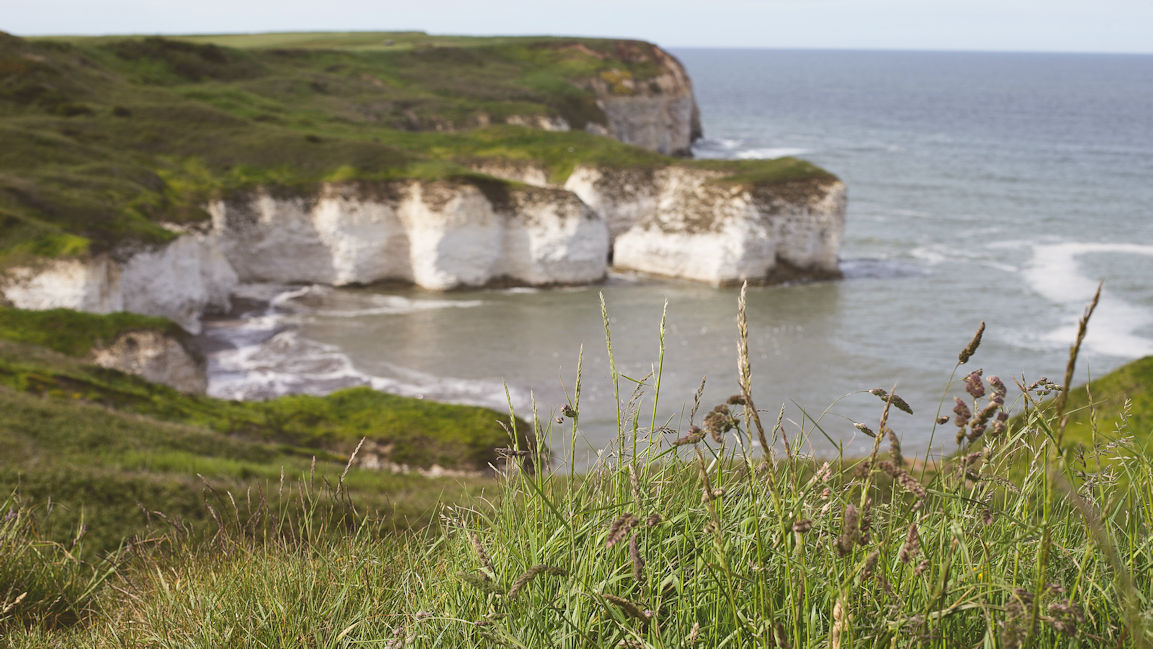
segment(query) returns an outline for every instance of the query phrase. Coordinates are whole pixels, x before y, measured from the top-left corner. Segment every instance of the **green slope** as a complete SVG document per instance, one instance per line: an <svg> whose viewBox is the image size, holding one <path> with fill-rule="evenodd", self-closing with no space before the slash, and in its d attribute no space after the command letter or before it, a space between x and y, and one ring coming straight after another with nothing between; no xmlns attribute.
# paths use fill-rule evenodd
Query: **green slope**
<svg viewBox="0 0 1153 649"><path fill-rule="evenodd" d="M509 416L482 408L441 404L380 393L364 388L345 390L325 397L293 396L261 402L237 402L188 395L120 372L87 365L83 359L90 349L125 330L154 329L171 332L176 326L166 320L122 314L100 316L59 310L39 312L0 309L0 449L0 493L17 492L23 502L43 507L49 502L67 511L53 520L65 521L44 531L50 539L75 534L74 523L83 517L95 546L107 549L136 534L145 533L154 510L186 522L210 524L210 512L204 505L206 483L237 494L276 489L283 474L293 479L315 472L317 485L336 484L360 438L367 437L361 459L371 453L385 461L417 467L439 466L480 473L499 459L494 449L511 443L499 422ZM353 469L344 484L360 507L381 513L391 527L426 524L442 496L452 499L467 490L484 488L489 478L430 478L381 470ZM530 424L518 420L519 445L528 448Z"/></svg>

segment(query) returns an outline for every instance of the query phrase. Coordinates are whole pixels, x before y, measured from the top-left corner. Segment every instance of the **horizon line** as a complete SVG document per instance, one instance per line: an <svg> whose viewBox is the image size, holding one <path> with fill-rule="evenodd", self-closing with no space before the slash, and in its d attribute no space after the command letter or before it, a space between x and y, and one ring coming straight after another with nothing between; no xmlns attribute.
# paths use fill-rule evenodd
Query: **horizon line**
<svg viewBox="0 0 1153 649"><path fill-rule="evenodd" d="M275 29L269 30L209 31L199 32L155 31L120 33L26 33L6 32L20 38L81 38L190 37L292 34L408 34L419 33L434 37L501 38L557 38L621 40L638 40L655 44L664 49L807 51L876 52L1004 54L1039 54L1148 56L1153 55L1153 49L1143 51L1121 50L1084 50L985 48L953 47L932 48L897 46L827 45L743 45L664 44L652 39L629 36L600 36L538 33L524 34L496 34L432 33L418 29L392 29L388 30L354 29L313 30L307 29Z"/></svg>

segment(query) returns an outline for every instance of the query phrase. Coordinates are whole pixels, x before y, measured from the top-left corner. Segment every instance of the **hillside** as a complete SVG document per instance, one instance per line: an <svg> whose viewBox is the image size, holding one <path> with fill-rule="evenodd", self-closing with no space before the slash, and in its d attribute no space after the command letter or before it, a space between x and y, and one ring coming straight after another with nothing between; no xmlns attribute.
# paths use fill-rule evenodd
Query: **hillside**
<svg viewBox="0 0 1153 649"><path fill-rule="evenodd" d="M42 506L49 502L66 511L56 517L69 522L55 532L69 534L72 521L83 518L95 546L106 550L147 529L151 510L197 525L210 520L201 492L209 485L239 493L251 489L266 490L285 474L293 481L310 472L334 484L363 436L366 440L356 459L356 466L385 466L376 471L354 470L347 477L347 488L364 508L382 514L392 527L425 524L440 496L485 485L488 465L501 463L495 449L512 443L500 422L509 415L475 407L446 405L359 389L345 390L326 397L299 396L247 403L192 396L87 362L90 349L124 331L147 329L181 333L172 322L123 314L100 316L63 311L31 312L0 308L0 445L6 450L0 458L0 490L7 495L15 490L26 504ZM451 478L426 477L414 470L442 466ZM521 448L530 446L529 423L517 420ZM389 463L414 469L402 474L388 469Z"/></svg>

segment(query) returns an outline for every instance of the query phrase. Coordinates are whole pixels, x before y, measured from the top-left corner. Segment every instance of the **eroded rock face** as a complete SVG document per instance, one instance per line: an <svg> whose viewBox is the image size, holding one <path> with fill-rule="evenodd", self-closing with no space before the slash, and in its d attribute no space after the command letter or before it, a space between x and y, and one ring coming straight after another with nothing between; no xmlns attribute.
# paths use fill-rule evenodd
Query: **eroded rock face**
<svg viewBox="0 0 1153 649"><path fill-rule="evenodd" d="M585 129L598 134L611 136L623 142L668 155L691 157L691 143L702 135L699 110L694 97L691 81L681 63L669 53L658 47L647 44L628 44L637 50L636 55L648 58L658 66L660 73L650 78L635 80L621 71L616 74L611 70L587 82L588 87L596 94L598 107L603 111L607 121L607 125L589 124Z"/></svg>
<svg viewBox="0 0 1153 649"><path fill-rule="evenodd" d="M305 198L278 198L266 193L255 193L246 200L213 203L209 208L223 252L243 281L316 282L337 285L362 284L388 280L410 281L424 288L441 290L465 286L479 286L498 281L534 285L587 283L604 277L609 237L602 221L571 193L549 188L497 185L487 188L443 181L397 183L370 189L349 185L324 187L317 196Z"/></svg>
<svg viewBox="0 0 1153 649"><path fill-rule="evenodd" d="M841 181L798 181L797 186L760 189L684 177L670 181L656 209L615 240L614 267L720 285L744 282L768 282L792 279L819 279L839 276L838 255L844 228L845 188Z"/></svg>
<svg viewBox="0 0 1153 649"><path fill-rule="evenodd" d="M98 255L89 259L48 261L37 266L9 269L4 274L0 291L13 306L26 309L68 308L95 313L126 311L168 317L192 333L200 332L200 315L207 310L228 308L230 294L237 282L236 273L221 253L216 237L211 234L188 233L165 245L133 251L121 251L116 255Z"/></svg>
<svg viewBox="0 0 1153 649"><path fill-rule="evenodd" d="M240 281L309 282L344 285L396 280L438 290L505 282L530 285L581 284L604 278L610 237L603 221L573 194L562 189L494 183L421 182L412 181L371 185L326 185L312 196L280 196L258 190L243 198L214 202L208 207L214 221L209 232L185 234L167 245L80 260L47 261L37 266L11 269L0 280L0 294L14 306L28 309L69 308L101 314L123 310L168 317L192 333L200 331L199 316L206 310L227 308L230 293Z"/></svg>
<svg viewBox="0 0 1153 649"><path fill-rule="evenodd" d="M578 166L563 185L603 218L613 240L613 267L721 285L744 281L761 282L839 277L838 256L843 237L846 194L844 183L831 177L758 185L727 183L721 171L681 166L624 169ZM547 181L545 169L530 164L497 162L474 165L475 170L527 183Z"/></svg>
<svg viewBox="0 0 1153 649"><path fill-rule="evenodd" d="M207 379L205 363L202 357L192 352L179 340L172 336L156 331L138 331L123 334L109 346L93 350L90 360L96 365L137 375L149 381L164 384L189 394L204 394L207 388Z"/></svg>

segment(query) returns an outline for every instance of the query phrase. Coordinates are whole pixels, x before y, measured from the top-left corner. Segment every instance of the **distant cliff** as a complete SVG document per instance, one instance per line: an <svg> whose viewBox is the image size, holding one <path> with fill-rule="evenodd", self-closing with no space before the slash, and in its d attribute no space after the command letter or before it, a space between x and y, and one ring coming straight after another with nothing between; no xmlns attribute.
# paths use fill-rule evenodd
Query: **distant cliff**
<svg viewBox="0 0 1153 649"><path fill-rule="evenodd" d="M0 175L0 297L27 310L63 307L99 312L124 310L165 316L196 332L204 311L225 308L237 284L256 281L352 284L399 281L437 290L501 283L541 286L598 282L611 267L719 284L834 277L843 230L845 187L833 175L800 160L685 161L701 126L690 80L676 59L656 46L638 41L510 38L452 40L409 33L373 40L358 35L354 51L341 50L346 34L300 41L297 35L265 35L266 49L229 47L240 37L211 37L28 41L0 34L0 68L9 73L0 89L0 124L6 136Z"/></svg>

